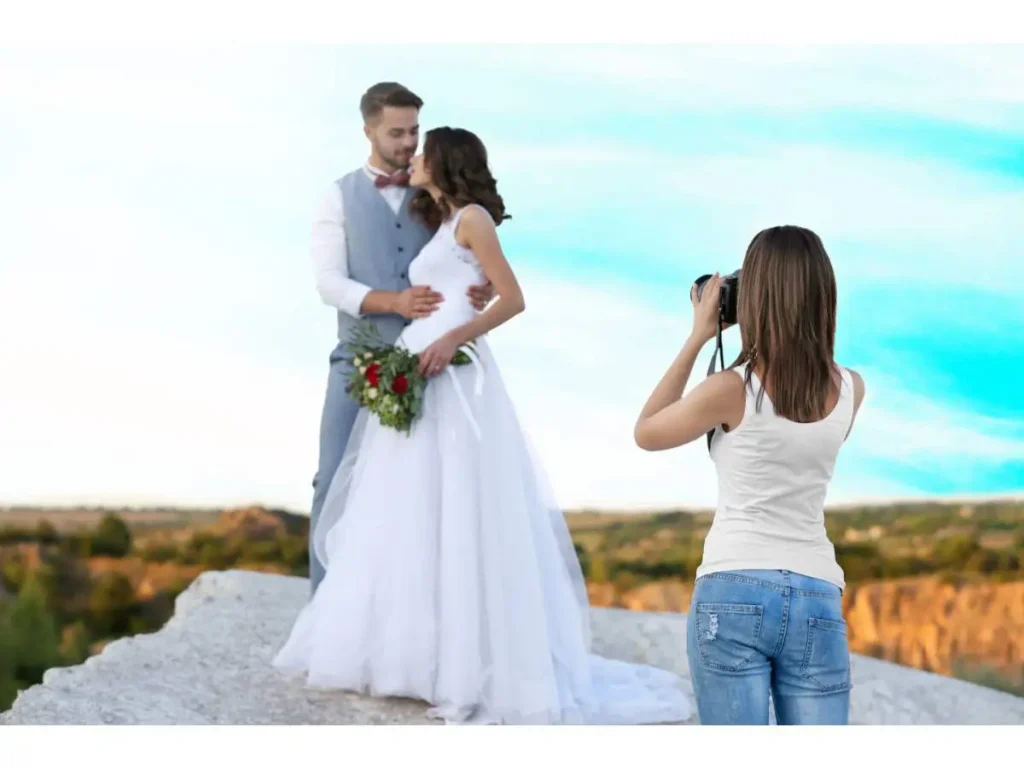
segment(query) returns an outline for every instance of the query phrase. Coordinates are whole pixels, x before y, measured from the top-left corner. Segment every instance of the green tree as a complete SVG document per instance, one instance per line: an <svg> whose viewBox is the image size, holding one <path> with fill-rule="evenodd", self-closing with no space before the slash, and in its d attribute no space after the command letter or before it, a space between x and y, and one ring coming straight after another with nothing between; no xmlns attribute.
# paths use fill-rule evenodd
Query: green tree
<svg viewBox="0 0 1024 768"><path fill-rule="evenodd" d="M87 607L87 598L91 582L91 577L86 562L61 550L49 551L35 574L44 590L49 608L54 614L59 623L63 624L84 612Z"/></svg>
<svg viewBox="0 0 1024 768"><path fill-rule="evenodd" d="M83 663L90 655L91 637L89 631L84 622L78 621L64 628L61 639L60 650L64 665L75 665Z"/></svg>
<svg viewBox="0 0 1024 768"><path fill-rule="evenodd" d="M945 537L937 541L933 548L932 559L938 567L943 569L964 570L970 560L982 549L976 536L959 534Z"/></svg>
<svg viewBox="0 0 1024 768"><path fill-rule="evenodd" d="M89 558L92 554L92 535L89 533L73 533L64 535L59 541L59 547L61 552L66 555L84 559Z"/></svg>
<svg viewBox="0 0 1024 768"><path fill-rule="evenodd" d="M987 549L978 549L965 564L964 570L975 573L979 573L990 575L995 573L1001 570L1004 563L1004 559L999 552Z"/></svg>
<svg viewBox="0 0 1024 768"><path fill-rule="evenodd" d="M589 572L589 580L595 583L601 583L608 582L610 578L609 570L606 556L602 554L596 554L591 557Z"/></svg>
<svg viewBox="0 0 1024 768"><path fill-rule="evenodd" d="M14 526L6 525L0 531L0 543L16 543L33 540L33 534L31 531Z"/></svg>
<svg viewBox="0 0 1024 768"><path fill-rule="evenodd" d="M125 522L118 516L114 514L108 514L101 521L92 535L91 550L94 555L104 555L112 557L123 557L130 553L132 542L131 531Z"/></svg>
<svg viewBox="0 0 1024 768"><path fill-rule="evenodd" d="M35 536L40 543L48 544L55 543L59 540L59 535L54 525L46 519L39 521L36 527Z"/></svg>
<svg viewBox="0 0 1024 768"><path fill-rule="evenodd" d="M58 627L46 604L46 596L42 587L34 576L29 575L9 612L9 628L14 640L14 656L16 660L18 678L31 684L41 682L43 674L46 670L60 663Z"/></svg>
<svg viewBox="0 0 1024 768"><path fill-rule="evenodd" d="M591 560L589 553L577 542L573 542L574 550L585 580L590 578Z"/></svg>
<svg viewBox="0 0 1024 768"><path fill-rule="evenodd" d="M139 605L136 627L140 627L135 634L155 631L164 625L174 615L175 599L177 594L168 589L158 592L150 599Z"/></svg>
<svg viewBox="0 0 1024 768"><path fill-rule="evenodd" d="M882 572L882 559L877 547L873 544L867 543L857 543L853 544L835 544L835 550L838 563L843 568L847 581L853 582L878 578Z"/></svg>
<svg viewBox="0 0 1024 768"><path fill-rule="evenodd" d="M309 560L308 541L301 536L291 535L287 535L280 539L280 549L282 558L286 566L294 572L299 572L309 567Z"/></svg>
<svg viewBox="0 0 1024 768"><path fill-rule="evenodd" d="M242 546L240 560L244 563L260 563L277 562L283 559L281 551L281 542L278 540L271 540L267 541L253 541L247 542Z"/></svg>
<svg viewBox="0 0 1024 768"><path fill-rule="evenodd" d="M231 559L228 554L226 544L223 539L215 538L210 538L203 545L199 555L199 560L200 564L209 569L222 569L228 567Z"/></svg>
<svg viewBox="0 0 1024 768"><path fill-rule="evenodd" d="M0 711L5 711L11 706L17 694L18 688L16 673L17 672L15 639L10 626L9 613L9 607L4 603L0 602Z"/></svg>
<svg viewBox="0 0 1024 768"><path fill-rule="evenodd" d="M208 543L218 538L209 533L201 531L196 531L191 536L187 542L182 546L177 558L178 562L182 564L194 565L200 563L204 549Z"/></svg>
<svg viewBox="0 0 1024 768"><path fill-rule="evenodd" d="M174 561L178 556L179 552L177 546L169 542L153 542L146 545L141 554L142 559L148 562L155 562L160 563Z"/></svg>
<svg viewBox="0 0 1024 768"><path fill-rule="evenodd" d="M21 554L15 553L5 558L0 563L0 583L4 590L12 594L17 594L20 590L25 580L27 573Z"/></svg>
<svg viewBox="0 0 1024 768"><path fill-rule="evenodd" d="M123 634L129 631L131 620L136 608L136 600L134 590L130 581L123 573L109 572L102 575L96 582L89 597L88 614L90 628L100 636L107 636L113 634Z"/></svg>

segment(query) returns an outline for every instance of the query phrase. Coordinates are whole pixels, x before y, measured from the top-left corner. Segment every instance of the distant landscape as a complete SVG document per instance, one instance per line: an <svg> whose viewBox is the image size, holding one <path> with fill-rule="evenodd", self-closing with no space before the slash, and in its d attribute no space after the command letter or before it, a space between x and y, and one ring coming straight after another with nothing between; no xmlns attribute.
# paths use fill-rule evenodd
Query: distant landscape
<svg viewBox="0 0 1024 768"><path fill-rule="evenodd" d="M10 707L19 689L38 683L47 668L80 663L115 638L158 630L173 614L174 600L202 571L235 568L308 576L308 518L285 510L256 507L206 510L0 507L0 711ZM827 528L849 582L843 604L853 651L1024 695L1024 501L990 501L971 504L919 503L837 510L827 515ZM574 512L567 515L593 604L649 611L686 611L711 513L680 511L657 513Z"/></svg>

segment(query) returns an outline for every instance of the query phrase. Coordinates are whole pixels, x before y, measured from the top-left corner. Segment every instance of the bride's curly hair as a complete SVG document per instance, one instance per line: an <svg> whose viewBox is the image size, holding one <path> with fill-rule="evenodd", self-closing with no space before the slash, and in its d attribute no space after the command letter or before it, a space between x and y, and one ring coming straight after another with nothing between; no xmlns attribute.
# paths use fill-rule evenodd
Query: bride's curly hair
<svg viewBox="0 0 1024 768"><path fill-rule="evenodd" d="M435 231L454 211L468 204L478 204L489 212L496 225L512 217L505 213L504 203L496 188L496 182L488 166L487 151L482 141L469 130L441 126L427 132L423 151L425 168L430 175L434 184L443 194L438 202L424 189L418 190L410 204L410 212Z"/></svg>

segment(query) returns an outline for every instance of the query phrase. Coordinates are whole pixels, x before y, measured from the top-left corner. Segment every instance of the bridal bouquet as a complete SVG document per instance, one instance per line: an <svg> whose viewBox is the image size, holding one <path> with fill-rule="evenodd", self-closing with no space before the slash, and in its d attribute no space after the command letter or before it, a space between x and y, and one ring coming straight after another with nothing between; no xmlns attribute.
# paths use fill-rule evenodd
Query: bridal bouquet
<svg viewBox="0 0 1024 768"><path fill-rule="evenodd" d="M346 346L353 355L353 368L349 374L346 390L359 404L378 416L381 424L408 434L414 421L420 416L427 380L418 372L419 357L406 349L386 342L381 338L375 325L364 320L355 327ZM463 346L449 364L459 366L468 364L473 361ZM471 342L468 346L472 352L474 346Z"/></svg>

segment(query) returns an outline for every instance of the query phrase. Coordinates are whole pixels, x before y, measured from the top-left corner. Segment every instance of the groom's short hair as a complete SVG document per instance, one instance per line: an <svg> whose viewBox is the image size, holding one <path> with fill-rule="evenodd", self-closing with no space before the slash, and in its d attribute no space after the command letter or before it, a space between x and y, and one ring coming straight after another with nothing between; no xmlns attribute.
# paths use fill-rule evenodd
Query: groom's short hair
<svg viewBox="0 0 1024 768"><path fill-rule="evenodd" d="M360 102L360 108L364 121L368 122L378 117L385 107L413 107L420 110L424 102L415 94L404 86L396 82L381 82L370 87L363 95Z"/></svg>

